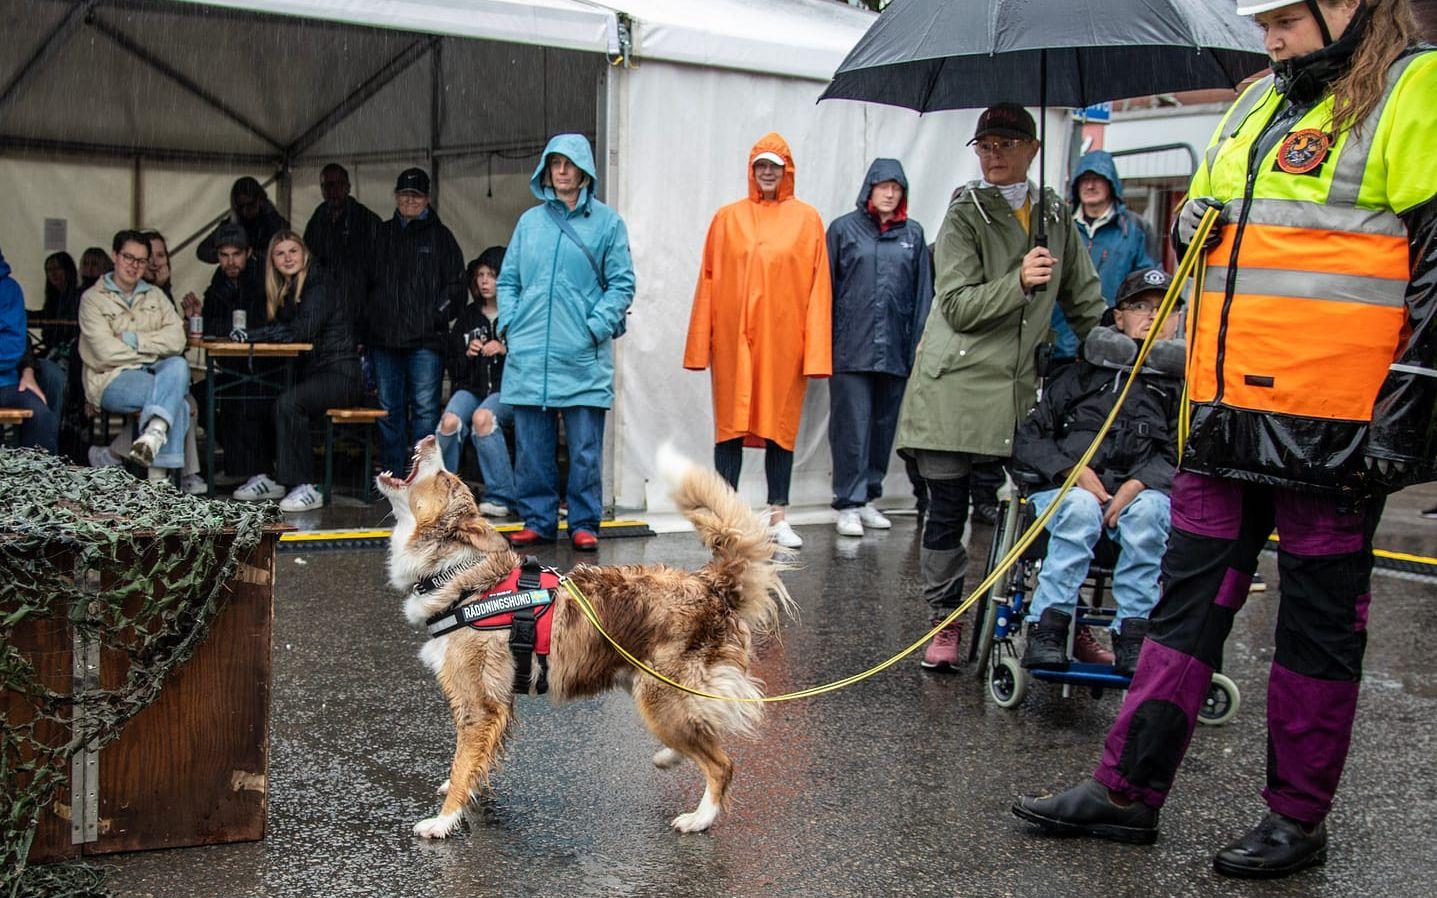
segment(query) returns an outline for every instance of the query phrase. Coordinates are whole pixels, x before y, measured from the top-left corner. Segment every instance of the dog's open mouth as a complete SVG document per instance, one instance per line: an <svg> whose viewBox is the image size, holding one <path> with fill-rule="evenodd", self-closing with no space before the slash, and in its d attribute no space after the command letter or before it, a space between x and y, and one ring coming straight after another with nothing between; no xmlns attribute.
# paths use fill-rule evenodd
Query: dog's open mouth
<svg viewBox="0 0 1437 898"><path fill-rule="evenodd" d="M422 441L411 456L407 475L402 479L394 476L390 471L386 470L378 475L379 482L386 487L392 489L402 489L412 485L420 470L426 445Z"/></svg>

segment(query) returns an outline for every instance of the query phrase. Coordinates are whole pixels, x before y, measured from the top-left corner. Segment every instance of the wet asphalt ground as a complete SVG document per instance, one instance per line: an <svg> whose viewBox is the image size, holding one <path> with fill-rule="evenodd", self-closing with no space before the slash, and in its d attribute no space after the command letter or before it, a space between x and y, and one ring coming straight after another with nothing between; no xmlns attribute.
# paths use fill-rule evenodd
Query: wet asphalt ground
<svg viewBox="0 0 1437 898"><path fill-rule="evenodd" d="M401 618L399 598L384 584L381 551L282 553L276 599L268 832L263 842L113 856L110 884L122 896L556 896L941 895L964 896L1381 896L1437 894L1437 659L1437 584L1407 575L1377 574L1356 739L1331 823L1331 856L1326 866L1274 884L1231 881L1211 873L1210 855L1261 817L1265 684L1277 598L1275 556L1265 555L1261 566L1274 588L1249 600L1229 643L1226 671L1241 687L1243 707L1227 727L1199 729L1152 848L1039 838L1008 812L1018 792L1074 783L1091 771L1120 696L1062 698L1056 686L1036 684L1018 710L998 709L971 667L954 676L925 673L914 659L839 694L773 707L758 741L735 743L734 807L707 834L677 835L667 820L696 806L703 786L694 766L658 771L648 761L655 747L623 693L562 706L523 697L507 763L460 835L440 843L411 836L412 823L437 811L434 786L447 775L453 729L439 689L416 657L422 638ZM896 518L893 530L856 540L837 537L830 526L803 526L802 569L785 576L803 614L763 651L758 668L773 693L826 681L863 669L914 640L928 620L915 581L919 531L912 516ZM1378 546L1437 555L1437 522L1419 520L1415 511L1437 503L1437 488L1393 497ZM702 565L706 556L691 533L605 542L598 560ZM573 563L567 546L542 553L559 567ZM979 528L971 536L980 556L989 532Z"/></svg>

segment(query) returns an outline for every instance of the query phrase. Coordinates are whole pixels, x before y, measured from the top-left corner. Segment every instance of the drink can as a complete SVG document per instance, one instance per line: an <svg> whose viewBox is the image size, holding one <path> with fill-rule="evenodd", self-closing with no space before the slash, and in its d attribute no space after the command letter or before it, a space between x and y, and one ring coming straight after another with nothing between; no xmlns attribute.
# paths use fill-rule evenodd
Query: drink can
<svg viewBox="0 0 1437 898"><path fill-rule="evenodd" d="M203 319L201 315L193 315L188 317L188 333L190 338L196 340L202 338L203 334Z"/></svg>
<svg viewBox="0 0 1437 898"><path fill-rule="evenodd" d="M237 309L232 312L232 326L234 329L247 330L247 314L246 310L241 309Z"/></svg>

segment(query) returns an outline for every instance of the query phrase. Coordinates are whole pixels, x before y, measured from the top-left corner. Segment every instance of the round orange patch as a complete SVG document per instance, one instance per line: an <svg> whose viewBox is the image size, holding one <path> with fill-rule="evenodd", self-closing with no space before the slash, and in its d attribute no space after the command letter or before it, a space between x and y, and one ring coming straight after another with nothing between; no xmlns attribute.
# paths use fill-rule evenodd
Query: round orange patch
<svg viewBox="0 0 1437 898"><path fill-rule="evenodd" d="M1326 133L1317 129L1306 129L1289 134L1284 140L1277 151L1276 163L1282 171L1292 174L1307 174L1321 165L1332 145L1332 138Z"/></svg>

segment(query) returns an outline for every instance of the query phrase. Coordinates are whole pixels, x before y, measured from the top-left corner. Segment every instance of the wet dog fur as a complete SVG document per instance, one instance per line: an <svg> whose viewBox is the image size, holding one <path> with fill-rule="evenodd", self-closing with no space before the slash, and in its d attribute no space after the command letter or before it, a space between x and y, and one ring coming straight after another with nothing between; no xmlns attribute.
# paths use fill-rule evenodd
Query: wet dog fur
<svg viewBox="0 0 1437 898"><path fill-rule="evenodd" d="M716 472L698 467L664 447L657 462L677 504L712 553L712 560L694 572L664 565L578 566L568 573L614 638L639 658L675 681L718 695L759 698L761 685L750 673L754 638L775 630L781 612L793 611L765 520L750 510ZM722 743L727 737L752 735L762 716L762 704L725 702L688 695L633 670L595 630L571 596L561 588L553 605L548 679L555 701L589 696L618 687L629 689L643 722L664 747L652 759L658 767L672 767L689 758L699 766L707 784L699 807L670 821L676 831L705 831L726 806L734 766ZM451 604L463 590L482 591L501 580L522 560L480 513L468 486L445 469L432 436L418 443L407 479L384 473L377 478L378 489L391 500L396 520L390 542L389 573L391 584L406 595L405 616L416 626ZM426 642L419 656L434 672L452 710L457 741L448 779L438 789L445 799L438 814L414 824L414 833L427 838L445 838L457 829L466 806L489 784L514 717L513 661L507 645L509 630L487 631L464 628ZM421 578L473 563L445 586L422 597L412 591Z"/></svg>

